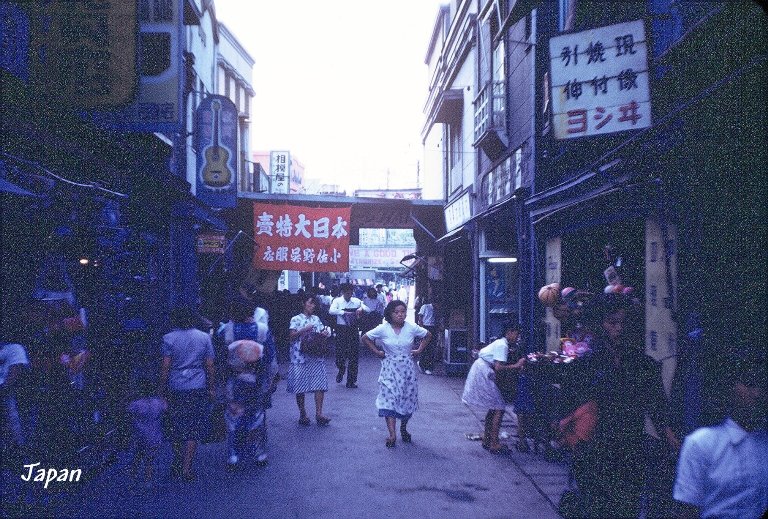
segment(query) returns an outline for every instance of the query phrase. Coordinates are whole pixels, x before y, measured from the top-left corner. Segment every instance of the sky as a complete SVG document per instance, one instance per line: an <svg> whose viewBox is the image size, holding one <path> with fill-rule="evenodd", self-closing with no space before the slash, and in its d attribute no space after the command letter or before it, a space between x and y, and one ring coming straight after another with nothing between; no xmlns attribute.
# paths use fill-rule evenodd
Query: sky
<svg viewBox="0 0 768 519"><path fill-rule="evenodd" d="M423 110L428 90L428 71L424 61L439 7L446 0L390 0L383 2L368 0L215 0L217 19L226 25L254 59L253 84L255 95L251 120L251 150L288 150L305 165L305 177L320 179L322 183L339 184L350 194L355 189L398 188L416 187L417 167L421 168L420 183L424 186L423 163L421 132L424 122Z"/></svg>

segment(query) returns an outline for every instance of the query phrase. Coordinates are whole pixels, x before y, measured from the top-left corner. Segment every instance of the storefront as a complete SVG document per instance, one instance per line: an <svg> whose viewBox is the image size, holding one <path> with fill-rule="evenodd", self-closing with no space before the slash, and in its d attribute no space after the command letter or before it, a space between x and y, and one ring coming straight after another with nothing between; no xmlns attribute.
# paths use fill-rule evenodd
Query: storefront
<svg viewBox="0 0 768 519"><path fill-rule="evenodd" d="M514 225L514 217L511 213L511 208L507 207L485 216L479 220L478 252L479 286L479 328L478 333L480 341L485 343L502 336L505 323L511 319L517 320L519 315L519 287L520 277L518 260L519 256Z"/></svg>

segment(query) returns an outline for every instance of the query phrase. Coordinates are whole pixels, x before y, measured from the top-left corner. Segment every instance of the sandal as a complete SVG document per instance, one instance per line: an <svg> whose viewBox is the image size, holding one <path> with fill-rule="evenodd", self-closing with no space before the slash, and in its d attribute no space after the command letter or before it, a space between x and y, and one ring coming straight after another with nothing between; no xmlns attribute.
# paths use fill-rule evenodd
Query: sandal
<svg viewBox="0 0 768 519"><path fill-rule="evenodd" d="M322 417L317 417L316 420L318 426L327 426L331 420L330 418L324 417L320 416Z"/></svg>
<svg viewBox="0 0 768 519"><path fill-rule="evenodd" d="M389 448L393 448L395 447L396 439L394 438L388 438L385 443L386 447Z"/></svg>
<svg viewBox="0 0 768 519"><path fill-rule="evenodd" d="M311 423L310 419L307 417L301 417L298 421L299 425L305 426L309 426Z"/></svg>
<svg viewBox="0 0 768 519"><path fill-rule="evenodd" d="M497 455L509 455L511 451L507 445L501 444L500 446L493 448L495 447L489 447L488 451L492 454Z"/></svg>
<svg viewBox="0 0 768 519"><path fill-rule="evenodd" d="M401 430L401 437L403 442L406 443L411 443L412 439L412 438L411 434L407 431L405 430Z"/></svg>

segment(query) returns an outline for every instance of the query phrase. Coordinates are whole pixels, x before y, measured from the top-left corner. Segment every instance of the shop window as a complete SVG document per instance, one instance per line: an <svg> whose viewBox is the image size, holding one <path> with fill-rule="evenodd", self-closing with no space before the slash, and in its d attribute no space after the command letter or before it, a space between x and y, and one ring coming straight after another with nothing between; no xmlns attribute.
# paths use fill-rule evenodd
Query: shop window
<svg viewBox="0 0 768 519"><path fill-rule="evenodd" d="M171 34L166 32L156 33L142 32L140 35L141 75L147 77L158 76L170 67L171 57Z"/></svg>
<svg viewBox="0 0 768 519"><path fill-rule="evenodd" d="M517 243L512 216L505 212L503 212L494 219L494 224L488 226L482 233L480 237L480 246L481 254L488 255L494 255L505 256L509 252L512 256L517 250Z"/></svg>
<svg viewBox="0 0 768 519"><path fill-rule="evenodd" d="M518 272L517 263L511 258L490 258L484 261L484 279L483 286L485 298L484 319L484 337L486 341L500 337L503 333L503 328L507 321L516 317L519 305L518 288Z"/></svg>

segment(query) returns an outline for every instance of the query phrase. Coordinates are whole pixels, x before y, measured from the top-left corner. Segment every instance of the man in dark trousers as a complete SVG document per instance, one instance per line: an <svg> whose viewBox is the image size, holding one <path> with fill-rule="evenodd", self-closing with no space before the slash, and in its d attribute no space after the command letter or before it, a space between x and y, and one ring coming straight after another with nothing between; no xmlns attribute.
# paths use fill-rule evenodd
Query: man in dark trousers
<svg viewBox="0 0 768 519"><path fill-rule="evenodd" d="M331 304L329 314L336 317L336 364L339 371L336 378L337 383L341 383L348 365L346 388L357 388L357 383L359 352L359 335L358 320L364 311L369 311L358 298L352 296L353 289L350 284L345 283L340 286L341 296L334 299Z"/></svg>

